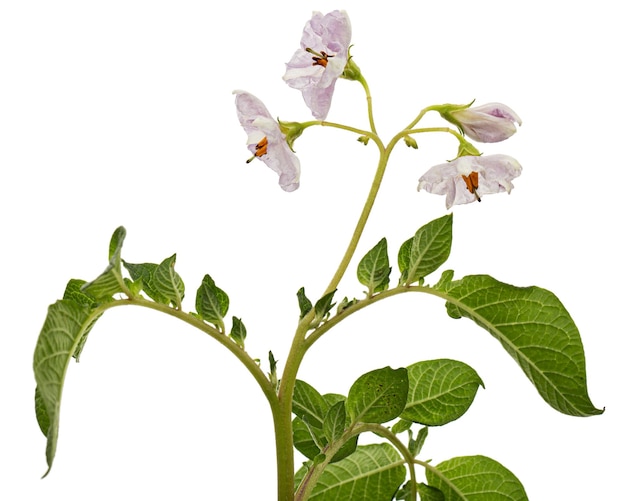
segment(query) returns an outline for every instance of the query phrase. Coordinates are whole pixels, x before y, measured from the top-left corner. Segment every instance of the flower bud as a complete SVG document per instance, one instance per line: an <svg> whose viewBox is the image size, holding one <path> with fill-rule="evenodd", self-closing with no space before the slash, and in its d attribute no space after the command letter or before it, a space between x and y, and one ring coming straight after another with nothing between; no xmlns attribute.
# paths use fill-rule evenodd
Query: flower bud
<svg viewBox="0 0 626 501"><path fill-rule="evenodd" d="M521 125L521 119L510 107L500 103L490 103L473 108L468 105L445 105L436 108L443 118L459 127L462 132L473 140L486 143L500 142L512 136L517 130L515 124Z"/></svg>

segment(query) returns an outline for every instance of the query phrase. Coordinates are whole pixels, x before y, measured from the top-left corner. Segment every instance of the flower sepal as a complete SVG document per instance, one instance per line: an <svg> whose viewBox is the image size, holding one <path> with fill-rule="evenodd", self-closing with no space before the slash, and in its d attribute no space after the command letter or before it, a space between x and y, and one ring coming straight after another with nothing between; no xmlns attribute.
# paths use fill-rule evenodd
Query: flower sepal
<svg viewBox="0 0 626 501"><path fill-rule="evenodd" d="M363 77L360 69L358 65L354 62L353 58L350 54L350 50L352 47L351 45L348 49L348 58L342 74L340 78L348 80L357 81L363 81Z"/></svg>
<svg viewBox="0 0 626 501"><path fill-rule="evenodd" d="M278 118L278 122L280 130L284 136L287 143L290 149L295 152L293 145L296 139L298 139L306 128L307 126L299 122L292 122L282 121Z"/></svg>
<svg viewBox="0 0 626 501"><path fill-rule="evenodd" d="M448 104L437 105L430 107L431 110L436 111L440 114L443 119L454 125L458 127L461 132L464 132L461 123L454 117L454 113L460 111L465 110L471 107L474 102L474 100L469 103L470 104L461 105L446 103Z"/></svg>
<svg viewBox="0 0 626 501"><path fill-rule="evenodd" d="M480 156L481 152L473 145L466 140L462 140L459 144L458 152L457 153L457 157L468 156Z"/></svg>

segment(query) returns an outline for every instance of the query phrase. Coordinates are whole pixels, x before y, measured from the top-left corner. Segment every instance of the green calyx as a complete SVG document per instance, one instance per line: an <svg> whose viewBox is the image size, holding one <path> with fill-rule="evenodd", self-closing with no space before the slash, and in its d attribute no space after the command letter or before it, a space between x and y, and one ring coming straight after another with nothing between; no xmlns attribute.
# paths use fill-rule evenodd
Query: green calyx
<svg viewBox="0 0 626 501"><path fill-rule="evenodd" d="M295 141L302 133L306 127L306 125L302 123L298 122L289 122L278 120L279 125L281 132L285 135L285 139L290 149L295 152L293 145Z"/></svg>

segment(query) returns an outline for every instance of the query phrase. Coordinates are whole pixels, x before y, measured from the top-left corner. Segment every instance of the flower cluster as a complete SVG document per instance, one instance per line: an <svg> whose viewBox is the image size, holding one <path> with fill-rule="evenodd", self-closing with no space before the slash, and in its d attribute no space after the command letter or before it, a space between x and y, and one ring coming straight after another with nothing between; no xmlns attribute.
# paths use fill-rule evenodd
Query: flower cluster
<svg viewBox="0 0 626 501"><path fill-rule="evenodd" d="M509 193L513 187L512 180L521 174L521 165L514 159L505 155L483 155L462 136L483 143L500 142L512 136L523 121L510 107L500 103L491 103L474 107L470 105L448 105L432 106L427 110L438 111L441 117L458 128L460 145L458 155L454 160L432 167L419 179L418 190L446 196L446 205L448 209L454 205L480 201L484 195L505 191ZM324 121L328 115L337 79L361 80L360 71L349 55L351 36L351 24L346 12L336 10L324 15L316 11L304 27L300 45L287 64L283 79L291 87L300 91L315 120ZM312 123L280 122L273 119L261 101L247 92L235 91L238 119L248 135L248 147L253 155L248 161L258 158L279 174L279 184L286 192L299 188L300 164L292 149L293 141ZM405 135L405 142L416 147L417 143L409 134Z"/></svg>

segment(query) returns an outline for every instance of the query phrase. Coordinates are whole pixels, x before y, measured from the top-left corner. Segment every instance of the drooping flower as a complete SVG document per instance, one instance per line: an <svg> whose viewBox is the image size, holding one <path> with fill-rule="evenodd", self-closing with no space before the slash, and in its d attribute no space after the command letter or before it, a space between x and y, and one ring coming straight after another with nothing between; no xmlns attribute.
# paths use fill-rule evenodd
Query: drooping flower
<svg viewBox="0 0 626 501"><path fill-rule="evenodd" d="M512 180L521 174L522 166L513 158L507 155L498 154L486 156L478 156L468 155L459 157L452 161L432 167L419 180L418 191L422 189L431 193L441 195L446 195L446 206L449 210L453 205L464 204L476 201L481 201L481 197L488 194L503 192L510 193L513 188Z"/></svg>
<svg viewBox="0 0 626 501"><path fill-rule="evenodd" d="M513 135L517 130L515 124L522 125L521 119L512 109L505 105L500 103L489 103L476 107L465 107L450 111L443 117L460 127L460 129L469 137L474 140L485 143L490 143L503 141Z"/></svg>
<svg viewBox="0 0 626 501"><path fill-rule="evenodd" d="M248 149L254 154L247 162L258 158L279 175L279 184L283 190L290 192L299 188L300 164L298 159L288 145L277 121L273 119L267 109L261 101L253 95L244 91L237 90L233 92L236 96L235 100L238 118L248 137Z"/></svg>
<svg viewBox="0 0 626 501"><path fill-rule="evenodd" d="M315 11L312 18L305 25L301 41L301 48L296 51L291 59L286 65L286 72L283 78L288 85L302 91L305 102L316 119L321 120L325 119L329 111L336 81L342 74L349 58L348 51L351 38L351 24L346 12L336 10L325 15Z"/></svg>

